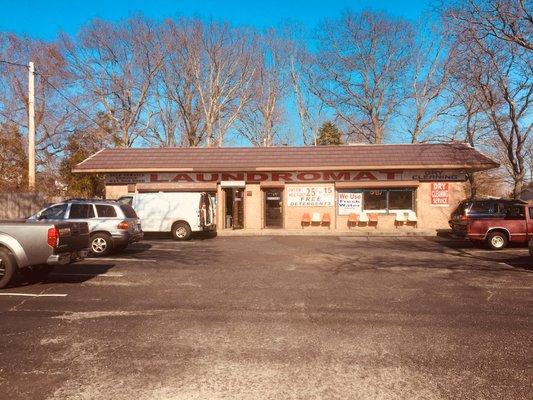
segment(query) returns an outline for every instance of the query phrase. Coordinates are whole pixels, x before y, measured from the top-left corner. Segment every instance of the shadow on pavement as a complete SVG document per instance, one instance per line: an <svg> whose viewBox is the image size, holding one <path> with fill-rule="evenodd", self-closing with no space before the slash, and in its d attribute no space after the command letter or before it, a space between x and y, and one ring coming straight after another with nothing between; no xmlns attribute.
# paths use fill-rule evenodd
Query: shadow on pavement
<svg viewBox="0 0 533 400"><path fill-rule="evenodd" d="M101 274L105 274L115 266L115 264L98 264L86 265L72 264L65 266L59 266L49 269L28 269L25 271L21 271L17 280L9 287L23 287L43 283L68 283L79 284L90 280Z"/></svg>

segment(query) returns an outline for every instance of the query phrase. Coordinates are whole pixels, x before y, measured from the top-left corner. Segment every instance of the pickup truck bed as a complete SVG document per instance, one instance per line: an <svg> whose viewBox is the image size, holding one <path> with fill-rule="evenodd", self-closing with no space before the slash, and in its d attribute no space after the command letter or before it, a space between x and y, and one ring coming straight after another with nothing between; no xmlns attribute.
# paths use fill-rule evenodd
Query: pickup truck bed
<svg viewBox="0 0 533 400"><path fill-rule="evenodd" d="M78 223L68 222L54 223L43 221L11 220L13 221L0 221L0 288L4 287L16 276L19 269L36 266L47 265L67 264L86 256L89 248L89 232L87 223Z"/></svg>

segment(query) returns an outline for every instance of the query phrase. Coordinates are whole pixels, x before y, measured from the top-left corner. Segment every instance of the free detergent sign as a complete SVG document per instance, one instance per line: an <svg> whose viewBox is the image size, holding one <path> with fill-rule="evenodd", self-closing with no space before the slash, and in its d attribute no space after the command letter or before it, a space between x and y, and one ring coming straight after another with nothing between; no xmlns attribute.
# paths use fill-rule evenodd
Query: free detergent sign
<svg viewBox="0 0 533 400"><path fill-rule="evenodd" d="M334 190L332 186L326 186L316 185L314 186L304 186L302 187L298 186L290 187L287 189L288 207L331 207L334 203Z"/></svg>
<svg viewBox="0 0 533 400"><path fill-rule="evenodd" d="M348 215L352 213L360 213L362 209L362 202L363 192L338 192L338 215Z"/></svg>
<svg viewBox="0 0 533 400"><path fill-rule="evenodd" d="M449 206L449 189L448 182L431 182L431 205L442 206Z"/></svg>

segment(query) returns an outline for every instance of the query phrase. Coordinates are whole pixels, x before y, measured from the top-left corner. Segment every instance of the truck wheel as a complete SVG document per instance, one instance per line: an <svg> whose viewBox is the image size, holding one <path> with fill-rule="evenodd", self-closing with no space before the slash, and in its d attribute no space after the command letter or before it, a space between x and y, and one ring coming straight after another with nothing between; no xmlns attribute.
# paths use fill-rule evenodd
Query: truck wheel
<svg viewBox="0 0 533 400"><path fill-rule="evenodd" d="M16 278L17 272L18 272L16 263L10 252L8 250L0 248L0 289L5 287Z"/></svg>
<svg viewBox="0 0 533 400"><path fill-rule="evenodd" d="M109 234L103 233L98 233L91 236L90 240L91 244L91 253L96 256L103 256L107 255L111 252L113 248L113 244L112 239Z"/></svg>
<svg viewBox="0 0 533 400"><path fill-rule="evenodd" d="M499 232L492 232L487 235L486 242L488 246L491 250L499 250L503 249L507 247L508 241L506 234L498 231Z"/></svg>
<svg viewBox="0 0 533 400"><path fill-rule="evenodd" d="M184 222L176 222L172 227L172 233L173 237L175 240L184 241L189 239L191 235L191 229L188 223Z"/></svg>

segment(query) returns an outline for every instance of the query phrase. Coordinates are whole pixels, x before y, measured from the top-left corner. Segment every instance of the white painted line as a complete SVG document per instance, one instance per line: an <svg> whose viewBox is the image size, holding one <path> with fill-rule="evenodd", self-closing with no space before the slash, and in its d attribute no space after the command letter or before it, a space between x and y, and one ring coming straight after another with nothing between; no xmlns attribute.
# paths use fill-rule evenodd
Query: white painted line
<svg viewBox="0 0 533 400"><path fill-rule="evenodd" d="M160 251L165 251L176 252L180 252L184 251L182 249L178 249L168 248L169 249L163 248L152 248L149 250Z"/></svg>
<svg viewBox="0 0 533 400"><path fill-rule="evenodd" d="M152 259L148 259L120 258L105 258L100 257L96 258L87 258L83 260L86 261L122 261L141 262L157 262L157 260Z"/></svg>
<svg viewBox="0 0 533 400"><path fill-rule="evenodd" d="M113 273L106 273L102 274L94 273L95 274L87 273L52 273L49 275L56 276L70 276L91 277L121 277L125 276L123 274Z"/></svg>
<svg viewBox="0 0 533 400"><path fill-rule="evenodd" d="M66 294L41 294L21 293L8 293L0 292L0 296L11 296L30 297L65 297L68 295Z"/></svg>

